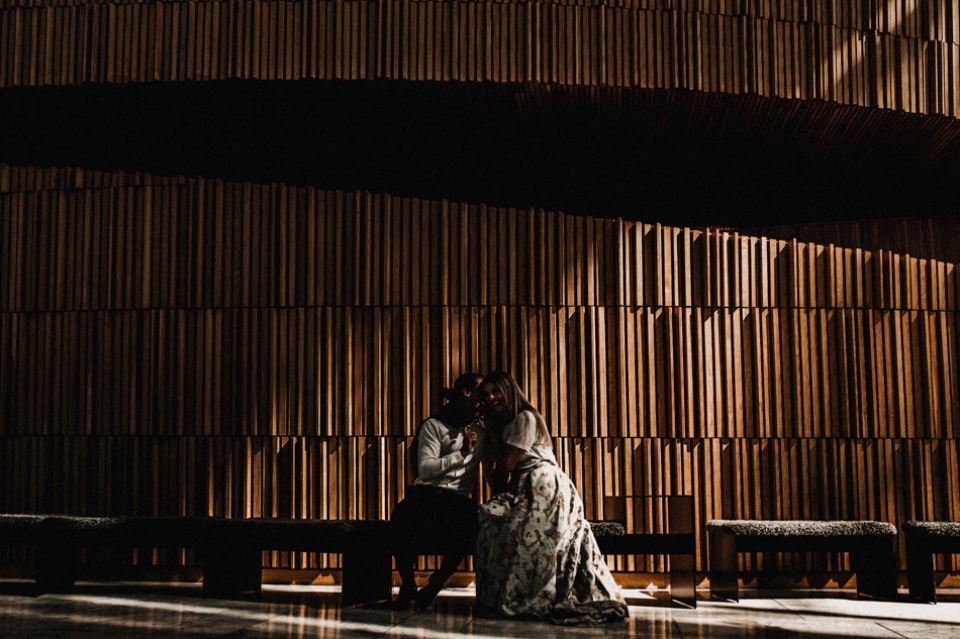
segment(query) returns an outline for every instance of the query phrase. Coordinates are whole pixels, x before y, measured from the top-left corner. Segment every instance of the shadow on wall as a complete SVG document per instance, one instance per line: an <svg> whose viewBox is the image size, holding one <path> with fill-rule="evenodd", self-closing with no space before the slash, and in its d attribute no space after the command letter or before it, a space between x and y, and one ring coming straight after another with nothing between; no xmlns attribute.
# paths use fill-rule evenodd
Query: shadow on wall
<svg viewBox="0 0 960 639"><path fill-rule="evenodd" d="M757 226L761 225L940 214L960 198L960 182L952 178L952 165L926 169L895 141L871 141L853 155L824 154L797 147L801 133L771 141L742 130L753 101L780 113L785 105L755 96L721 96L652 90L589 92L589 88L568 88L528 95L522 87L475 84L451 86L409 82L225 81L4 89L0 94L0 163L144 172L389 193L394 195L549 210L600 217L617 217L682 226Z"/></svg>

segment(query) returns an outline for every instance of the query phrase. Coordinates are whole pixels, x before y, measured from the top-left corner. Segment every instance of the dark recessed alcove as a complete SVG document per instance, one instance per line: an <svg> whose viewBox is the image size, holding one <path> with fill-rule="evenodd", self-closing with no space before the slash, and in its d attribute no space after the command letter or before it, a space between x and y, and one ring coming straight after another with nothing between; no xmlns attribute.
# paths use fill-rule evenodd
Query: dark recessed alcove
<svg viewBox="0 0 960 639"><path fill-rule="evenodd" d="M219 81L4 89L0 96L0 162L18 165L55 166L278 183L525 208L534 207L600 217L620 217L680 226L748 226L825 221L944 215L960 197L960 180L955 179L959 156L954 120L818 102L658 90L489 84L382 81Z"/></svg>

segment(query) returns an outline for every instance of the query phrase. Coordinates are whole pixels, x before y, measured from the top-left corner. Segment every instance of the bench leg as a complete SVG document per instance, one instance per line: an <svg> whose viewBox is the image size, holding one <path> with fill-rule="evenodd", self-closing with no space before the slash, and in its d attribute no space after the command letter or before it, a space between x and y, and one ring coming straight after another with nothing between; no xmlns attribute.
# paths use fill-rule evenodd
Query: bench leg
<svg viewBox="0 0 960 639"><path fill-rule="evenodd" d="M876 599L892 600L897 598L897 580L898 570L896 550L896 538L891 538L872 543L866 544L851 555L857 575L857 583L858 597L863 596Z"/></svg>
<svg viewBox="0 0 960 639"><path fill-rule="evenodd" d="M670 582L671 598L674 602L679 603L685 607L696 608L696 587L695 564L695 555L692 549L690 554L669 554L670 570Z"/></svg>
<svg viewBox="0 0 960 639"><path fill-rule="evenodd" d="M70 592L74 589L78 559L78 549L69 543L39 543L36 548L36 569L35 586L38 594L64 593Z"/></svg>
<svg viewBox="0 0 960 639"><path fill-rule="evenodd" d="M708 531L708 567L710 582L710 593L712 598L739 602L739 577L738 573L736 540L735 536L724 532Z"/></svg>
<svg viewBox="0 0 960 639"><path fill-rule="evenodd" d="M342 554L341 606L349 606L390 600L392 585L392 555L369 548L363 551L347 551Z"/></svg>
<svg viewBox="0 0 960 639"><path fill-rule="evenodd" d="M912 600L925 603L936 603L936 592L932 550L928 544L914 540L907 536L906 541L907 566L909 595Z"/></svg>
<svg viewBox="0 0 960 639"><path fill-rule="evenodd" d="M202 550L203 578L203 596L213 598L230 599L242 596L259 594L261 590L262 576L262 552L257 548L228 544L215 547L207 547Z"/></svg>
<svg viewBox="0 0 960 639"><path fill-rule="evenodd" d="M685 536L682 542L687 554L669 554L670 570L671 597L674 602L687 607L696 608L696 546L694 530L694 499L690 496L667 496L668 517L670 524L670 532Z"/></svg>

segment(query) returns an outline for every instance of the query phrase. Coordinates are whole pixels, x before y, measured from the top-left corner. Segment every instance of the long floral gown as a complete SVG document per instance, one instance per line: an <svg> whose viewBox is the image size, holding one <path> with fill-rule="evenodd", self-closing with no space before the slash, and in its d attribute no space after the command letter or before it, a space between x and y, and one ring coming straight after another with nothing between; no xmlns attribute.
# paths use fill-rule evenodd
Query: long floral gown
<svg viewBox="0 0 960 639"><path fill-rule="evenodd" d="M503 441L527 452L514 470L510 487L479 507L479 530L475 558L477 585L477 603L480 614L550 619L561 624L594 624L625 620L628 615L627 607L599 549L596 540L584 515L583 503L572 482L560 469L549 446L535 443L536 427L532 416L525 410L504 429Z"/></svg>

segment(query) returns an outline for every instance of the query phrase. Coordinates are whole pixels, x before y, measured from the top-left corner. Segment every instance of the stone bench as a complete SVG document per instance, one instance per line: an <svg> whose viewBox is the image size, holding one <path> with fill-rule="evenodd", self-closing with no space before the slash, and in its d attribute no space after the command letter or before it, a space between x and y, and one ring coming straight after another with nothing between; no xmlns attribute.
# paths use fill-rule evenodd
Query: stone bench
<svg viewBox="0 0 960 639"><path fill-rule="evenodd" d="M857 578L858 596L882 599L895 599L897 592L897 528L890 523L871 521L817 521L711 520L706 525L708 536L708 564L711 597L739 602L738 552L849 552Z"/></svg>
<svg viewBox="0 0 960 639"><path fill-rule="evenodd" d="M336 553L343 555L341 605L352 605L386 599L390 596L391 556L384 542L387 537L387 522L371 520L230 519L208 517L89 517L22 515L0 515L0 545L33 545L36 550L36 589L41 593L70 591L75 583L80 549L101 547L120 548L184 548L197 550L203 571L203 594L210 597L231 598L259 592L261 587L262 551L269 550Z"/></svg>
<svg viewBox="0 0 960 639"><path fill-rule="evenodd" d="M904 536L907 564L909 596L914 600L927 603L936 603L936 587L933 566L933 554L949 554L960 553L960 522L909 521L900 526Z"/></svg>

